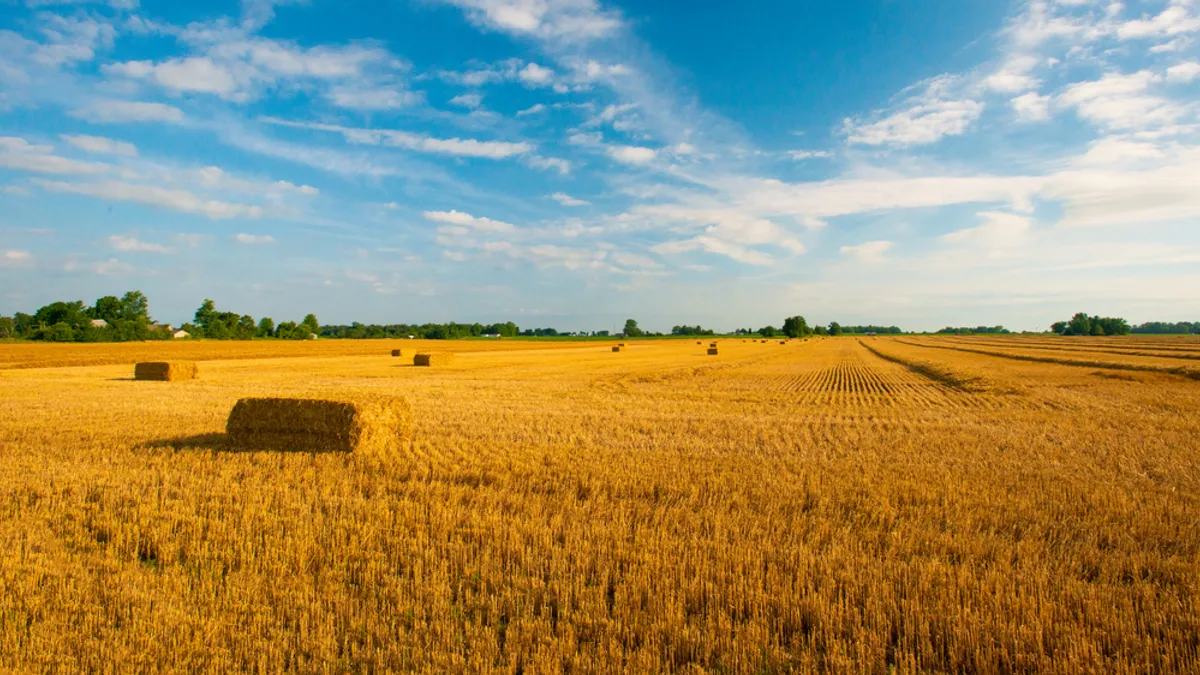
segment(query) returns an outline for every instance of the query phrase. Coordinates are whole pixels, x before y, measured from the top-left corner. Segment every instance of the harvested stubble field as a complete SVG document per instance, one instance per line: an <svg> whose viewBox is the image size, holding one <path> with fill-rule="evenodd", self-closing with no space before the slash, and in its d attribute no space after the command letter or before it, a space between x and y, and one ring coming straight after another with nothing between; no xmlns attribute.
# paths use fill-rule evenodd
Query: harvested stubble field
<svg viewBox="0 0 1200 675"><path fill-rule="evenodd" d="M731 672L1198 672L1200 653L1200 380L1128 365L1195 365L1187 360L1102 353L1127 344L1114 339L1063 342L1063 359L1090 362L1084 367L1010 357L1058 355L1017 339L837 338L791 347L723 340L718 357L687 341L636 342L617 359L603 343L405 343L405 349L457 352L445 369L418 368L390 359L395 342L352 342L89 346L0 346L0 604L0 668L28 672ZM412 403L415 440L408 455L384 467L349 454L235 452L223 436L227 414L240 397L364 397L401 394ZM132 381L134 360L203 360L200 380L169 383ZM1163 339L1161 346L1200 350L1198 342ZM1139 339L1135 351L1154 349L1159 341Z"/></svg>

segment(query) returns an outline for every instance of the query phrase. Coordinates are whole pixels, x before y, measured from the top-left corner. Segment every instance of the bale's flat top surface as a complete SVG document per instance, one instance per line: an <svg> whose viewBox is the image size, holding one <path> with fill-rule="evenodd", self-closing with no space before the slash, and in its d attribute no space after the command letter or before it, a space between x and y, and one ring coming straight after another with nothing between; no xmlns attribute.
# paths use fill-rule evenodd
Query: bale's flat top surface
<svg viewBox="0 0 1200 675"><path fill-rule="evenodd" d="M1196 673L1200 553L1200 383L1170 374L1123 369L1185 363L1166 350L1200 346L1196 340L881 338L822 338L775 351L728 339L712 357L685 340L638 341L617 360L598 343L455 342L414 345L413 350L456 350L454 369L399 368L388 343L198 344L211 355L196 386L154 388L129 380L132 363L9 370L0 379L0 562L0 669L27 672L249 671L456 672L851 672ZM401 461L368 466L356 453L227 452L226 418L239 398L347 398L390 394L413 401L413 441ZM181 359L175 345L137 345L142 362ZM56 346L16 345L26 364L58 359ZM131 347L101 345L87 352L96 359L128 359ZM1014 359L1035 354L1101 363L1085 367ZM957 387L943 371L992 383L981 388Z"/></svg>

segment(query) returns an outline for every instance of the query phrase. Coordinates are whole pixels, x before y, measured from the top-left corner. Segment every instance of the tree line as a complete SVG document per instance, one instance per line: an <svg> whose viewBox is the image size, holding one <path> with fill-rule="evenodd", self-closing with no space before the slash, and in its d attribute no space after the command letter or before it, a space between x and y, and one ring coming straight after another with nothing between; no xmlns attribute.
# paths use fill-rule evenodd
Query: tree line
<svg viewBox="0 0 1200 675"><path fill-rule="evenodd" d="M276 322L268 316L257 320L251 315L219 310L212 299L205 299L190 321L181 327L190 337L222 340L335 338L340 339L456 339L493 336L506 337L609 336L609 331L563 332L548 327L521 330L514 322L492 323L361 324L322 326L312 312L299 321ZM89 306L82 301L55 301L30 314L17 312L11 317L0 316L0 337L61 342L107 342L169 339L174 336L169 326L155 323L150 315L148 298L136 289L121 296L103 296ZM1063 335L1200 334L1200 322L1148 322L1132 327L1125 318L1094 316L1079 311L1069 320L1052 323L1049 331ZM770 325L757 329L739 328L732 334L798 338L819 335L903 334L899 327L870 325L842 326L839 322L810 326L804 316L788 316L779 329ZM1008 329L998 326L946 327L936 332L940 334L1010 334ZM699 326L679 325L672 327L671 336L714 336L718 332ZM626 320L622 336L631 338L660 337L664 334L641 329L635 319Z"/></svg>

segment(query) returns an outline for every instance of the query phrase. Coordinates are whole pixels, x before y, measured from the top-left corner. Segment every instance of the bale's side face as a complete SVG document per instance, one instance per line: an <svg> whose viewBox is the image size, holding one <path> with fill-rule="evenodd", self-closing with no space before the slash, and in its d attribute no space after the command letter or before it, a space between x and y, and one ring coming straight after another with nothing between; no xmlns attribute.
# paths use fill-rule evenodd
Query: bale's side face
<svg viewBox="0 0 1200 675"><path fill-rule="evenodd" d="M242 450L292 452L352 452L382 458L397 456L404 451L412 436L411 408L406 400L391 396L351 400L337 400L262 398L240 399L227 419L227 434L232 445Z"/></svg>
<svg viewBox="0 0 1200 675"><path fill-rule="evenodd" d="M613 346L612 348L612 352L619 352L621 351L621 347L619 346Z"/></svg>
<svg viewBox="0 0 1200 675"><path fill-rule="evenodd" d="M394 350L392 350L391 355L393 357L398 357L402 356L402 351L398 349Z"/></svg>
<svg viewBox="0 0 1200 675"><path fill-rule="evenodd" d="M452 363L455 356L451 353L419 353L414 356L413 365L429 367L446 365Z"/></svg>
<svg viewBox="0 0 1200 675"><path fill-rule="evenodd" d="M135 380L164 381L175 381L196 379L198 375L198 367L194 362L186 361L176 361L172 362L144 362L135 364Z"/></svg>
<svg viewBox="0 0 1200 675"><path fill-rule="evenodd" d="M718 355L718 349L716 348L710 348L706 351L708 355Z"/></svg>

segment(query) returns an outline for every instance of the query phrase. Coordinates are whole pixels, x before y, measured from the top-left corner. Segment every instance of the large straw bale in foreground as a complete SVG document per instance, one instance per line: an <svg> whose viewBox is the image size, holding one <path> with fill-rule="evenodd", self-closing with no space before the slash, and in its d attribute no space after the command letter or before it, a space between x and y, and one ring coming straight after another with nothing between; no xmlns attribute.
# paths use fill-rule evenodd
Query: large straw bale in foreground
<svg viewBox="0 0 1200 675"><path fill-rule="evenodd" d="M170 362L143 362L135 364L135 380L169 381L190 380L198 378L198 368L196 362L186 361L172 361Z"/></svg>
<svg viewBox="0 0 1200 675"><path fill-rule="evenodd" d="M450 353L419 353L414 356L413 366L424 366L428 367L448 365L454 361L454 354Z"/></svg>
<svg viewBox="0 0 1200 675"><path fill-rule="evenodd" d="M352 452L378 457L391 457L403 452L412 438L412 415L410 403L403 398L379 396L329 400L298 398L245 398L238 401L228 417L226 430L231 445L244 450L319 452Z"/></svg>

